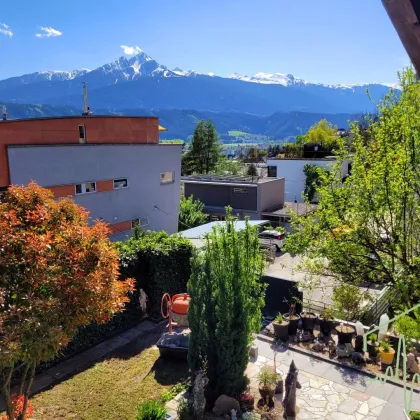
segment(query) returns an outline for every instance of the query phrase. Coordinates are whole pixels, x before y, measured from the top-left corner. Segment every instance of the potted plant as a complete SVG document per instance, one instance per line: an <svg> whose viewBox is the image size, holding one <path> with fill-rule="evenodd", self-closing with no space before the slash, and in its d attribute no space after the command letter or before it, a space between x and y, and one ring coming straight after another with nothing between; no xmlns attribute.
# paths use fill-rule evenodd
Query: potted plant
<svg viewBox="0 0 420 420"><path fill-rule="evenodd" d="M275 393L277 379L277 375L276 372L270 372L267 368L263 368L258 376L259 382L259 391L261 398L265 401L273 400Z"/></svg>
<svg viewBox="0 0 420 420"><path fill-rule="evenodd" d="M418 411L412 411L411 410L409 418L406 414L406 417L411 420L420 420L420 412Z"/></svg>
<svg viewBox="0 0 420 420"><path fill-rule="evenodd" d="M348 344L346 343L352 344L352 339L356 332L355 328L351 326L342 324L341 322L341 324L334 329L336 330L338 337L338 344L343 344L341 345Z"/></svg>
<svg viewBox="0 0 420 420"><path fill-rule="evenodd" d="M244 392L240 397L240 403L241 411L244 412L252 411L254 408L254 396L249 392Z"/></svg>
<svg viewBox="0 0 420 420"><path fill-rule="evenodd" d="M334 327L333 316L333 309L330 307L324 307L319 316L320 332L325 336L330 336L331 332L332 331Z"/></svg>
<svg viewBox="0 0 420 420"><path fill-rule="evenodd" d="M377 334L373 334L375 333L369 335L367 345L369 356L369 357L373 358L377 357L379 344L377 341Z"/></svg>
<svg viewBox="0 0 420 420"><path fill-rule="evenodd" d="M301 313L300 317L302 321L302 326L303 330L312 332L314 328L317 317L318 316L314 313L309 311L305 311Z"/></svg>
<svg viewBox="0 0 420 420"><path fill-rule="evenodd" d="M289 308L290 308L288 313L284 314L283 317L285 320L289 321L289 326L288 331L289 329L289 335L296 335L297 333L299 320L300 318L295 312L295 303L290 303Z"/></svg>
<svg viewBox="0 0 420 420"><path fill-rule="evenodd" d="M282 340L280 341L287 342L289 339L289 321L285 320L281 314L279 313L275 318L272 324L273 324L274 333L277 339Z"/></svg>
<svg viewBox="0 0 420 420"><path fill-rule="evenodd" d="M380 359L382 364L387 365L392 365L395 353L395 349L386 341L382 341L380 344L379 349Z"/></svg>

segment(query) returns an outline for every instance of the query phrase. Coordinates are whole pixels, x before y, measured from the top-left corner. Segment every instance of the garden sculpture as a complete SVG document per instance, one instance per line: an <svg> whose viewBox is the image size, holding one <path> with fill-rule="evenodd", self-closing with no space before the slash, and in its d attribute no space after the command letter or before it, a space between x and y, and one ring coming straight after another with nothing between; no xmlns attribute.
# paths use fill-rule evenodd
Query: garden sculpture
<svg viewBox="0 0 420 420"><path fill-rule="evenodd" d="M203 371L199 371L196 376L194 381L193 394L193 409L195 416L196 420L201 420L204 416L205 408L206 406L205 389L208 383L208 379Z"/></svg>
<svg viewBox="0 0 420 420"><path fill-rule="evenodd" d="M283 405L285 412L286 417L296 418L296 389L300 389L302 387L298 381L298 371L293 360L292 361L286 378L285 385L285 397L283 401Z"/></svg>
<svg viewBox="0 0 420 420"><path fill-rule="evenodd" d="M419 374L420 373L419 366L416 361L415 359L415 355L413 353L409 353L406 358L407 366L407 370L409 373L416 374L416 373Z"/></svg>

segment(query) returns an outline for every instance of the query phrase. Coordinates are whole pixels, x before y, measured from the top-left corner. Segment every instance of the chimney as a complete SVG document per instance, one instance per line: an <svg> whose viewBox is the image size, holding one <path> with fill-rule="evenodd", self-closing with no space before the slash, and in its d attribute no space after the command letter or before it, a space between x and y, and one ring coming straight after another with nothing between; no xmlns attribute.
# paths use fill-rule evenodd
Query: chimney
<svg viewBox="0 0 420 420"><path fill-rule="evenodd" d="M2 120L5 121L7 120L7 112L6 107L7 106L3 105L2 110Z"/></svg>
<svg viewBox="0 0 420 420"><path fill-rule="evenodd" d="M83 90L84 108L84 112L81 114L84 116L88 116L92 114L88 105L87 87L87 83L85 82L83 82Z"/></svg>

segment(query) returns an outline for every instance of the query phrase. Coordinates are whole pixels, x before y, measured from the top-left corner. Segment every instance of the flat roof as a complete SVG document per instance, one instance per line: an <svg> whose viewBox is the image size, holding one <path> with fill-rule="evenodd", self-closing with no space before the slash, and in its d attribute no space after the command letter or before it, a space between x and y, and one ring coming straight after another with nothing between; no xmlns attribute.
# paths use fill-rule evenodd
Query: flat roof
<svg viewBox="0 0 420 420"><path fill-rule="evenodd" d="M185 183L195 183L218 184L250 185L254 185L262 183L277 181L283 178L269 177L249 176L227 175L192 175L190 176L185 176L181 177L181 181Z"/></svg>
<svg viewBox="0 0 420 420"><path fill-rule="evenodd" d="M300 203L290 202L286 202L282 205L262 212L262 215L269 216L279 216L277 217L286 216L290 216L293 212L300 216L314 212L318 206L317 204Z"/></svg>
<svg viewBox="0 0 420 420"><path fill-rule="evenodd" d="M87 116L79 114L81 115L63 116L47 117L14 119L0 120L0 124L22 122L32 121L47 120L51 120L74 119L79 119L83 118L90 119L108 119L110 118L115 119L119 118L134 119L157 119L160 117L154 116L130 116L108 115L91 115ZM167 129L163 130L164 131Z"/></svg>
<svg viewBox="0 0 420 420"><path fill-rule="evenodd" d="M214 221L216 222L211 222L203 225L180 232L180 234L189 239L203 239L207 233L212 233L213 227L218 226L222 226L227 223L223 221ZM250 220L248 223L252 226L257 226L263 224L270 223L266 220ZM235 230L238 231L245 229L245 221L235 221Z"/></svg>

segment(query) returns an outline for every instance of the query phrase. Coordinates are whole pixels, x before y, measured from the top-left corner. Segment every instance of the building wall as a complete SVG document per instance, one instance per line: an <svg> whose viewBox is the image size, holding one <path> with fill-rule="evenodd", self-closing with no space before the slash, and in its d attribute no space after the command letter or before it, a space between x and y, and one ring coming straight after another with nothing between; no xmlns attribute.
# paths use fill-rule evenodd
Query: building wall
<svg viewBox="0 0 420 420"><path fill-rule="evenodd" d="M260 202L260 206L259 210L260 212L269 210L279 206L283 205L285 200L285 178L279 179L274 179L269 182L263 182L258 185L260 197L259 204Z"/></svg>
<svg viewBox="0 0 420 420"><path fill-rule="evenodd" d="M158 117L121 117L97 116L81 117L48 118L42 119L14 120L0 121L0 187L6 186L10 184L7 156L6 145L67 144L79 144L79 125L85 125L86 140L87 144L98 143L115 143L119 144L123 143L158 144L159 138Z"/></svg>
<svg viewBox="0 0 420 420"><path fill-rule="evenodd" d="M124 145L104 145L80 144L63 146L9 146L7 150L10 168L11 184L26 184L33 180L43 187L54 187L65 186L64 191L74 191L72 185L93 181L97 182L97 192L73 196L74 201L88 209L92 220L100 218L115 226L114 233L124 237L120 230L125 232L127 222L140 217L149 217L149 225L146 229L164 230L171 234L177 231L179 210L181 159L182 145L165 144L147 145L140 144ZM128 189L109 190L110 181L119 178L128 178ZM160 173L175 171L175 183L160 185ZM169 215L153 208L155 205ZM99 185L103 186L102 193L100 190Z"/></svg>
<svg viewBox="0 0 420 420"><path fill-rule="evenodd" d="M302 159L280 159L276 160L267 160L267 166L277 166L277 178L285 178L285 201L291 202L296 199L299 202L303 202L302 196L305 185L305 176L303 169L305 164L311 164L324 167L325 168L332 168L336 161L334 160L322 160L310 159L306 160ZM347 176L348 170L348 163L346 160L341 167L341 177Z"/></svg>
<svg viewBox="0 0 420 420"><path fill-rule="evenodd" d="M257 184L242 184L238 185L232 184L219 184L195 183L185 182L184 187L184 193L186 197L193 195L195 199L199 199L201 201L207 206L222 207L230 206L235 209L239 209L257 211ZM244 188L248 192L245 194L238 194L233 191L237 188Z"/></svg>

